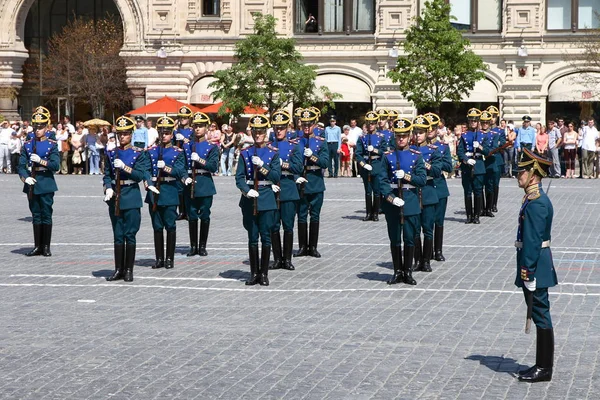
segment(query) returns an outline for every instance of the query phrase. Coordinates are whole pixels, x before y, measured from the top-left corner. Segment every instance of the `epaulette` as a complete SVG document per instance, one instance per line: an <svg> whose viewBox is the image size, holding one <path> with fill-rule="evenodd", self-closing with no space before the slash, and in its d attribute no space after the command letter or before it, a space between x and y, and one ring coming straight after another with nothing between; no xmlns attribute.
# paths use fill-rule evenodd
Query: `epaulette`
<svg viewBox="0 0 600 400"><path fill-rule="evenodd" d="M270 142L267 146L270 150L277 152L278 152L279 149L275 147L271 146Z"/></svg>
<svg viewBox="0 0 600 400"><path fill-rule="evenodd" d="M316 139L323 141L325 140L323 137L319 136L315 136L315 140Z"/></svg>
<svg viewBox="0 0 600 400"><path fill-rule="evenodd" d="M132 146L131 148L135 151L140 152L144 151L143 149L138 147Z"/></svg>
<svg viewBox="0 0 600 400"><path fill-rule="evenodd" d="M287 141L294 144L298 144L299 143L299 139L297 138L292 138L294 139L290 139Z"/></svg>
<svg viewBox="0 0 600 400"><path fill-rule="evenodd" d="M428 147L433 149L437 149L439 147L436 145L432 144L428 144Z"/></svg>
<svg viewBox="0 0 600 400"><path fill-rule="evenodd" d="M531 200L535 200L539 198L541 195L540 191L535 191L528 194L527 195L527 199L531 201Z"/></svg>
<svg viewBox="0 0 600 400"><path fill-rule="evenodd" d="M184 150L178 147L174 146L172 147L176 149L176 152L181 152Z"/></svg>
<svg viewBox="0 0 600 400"><path fill-rule="evenodd" d="M410 151L414 154L421 154L421 152L417 150L411 148Z"/></svg>
<svg viewBox="0 0 600 400"><path fill-rule="evenodd" d="M385 137L385 135L381 132L376 132L376 134L380 137Z"/></svg>
<svg viewBox="0 0 600 400"><path fill-rule="evenodd" d="M57 143L57 141L49 138L47 140L52 143Z"/></svg>

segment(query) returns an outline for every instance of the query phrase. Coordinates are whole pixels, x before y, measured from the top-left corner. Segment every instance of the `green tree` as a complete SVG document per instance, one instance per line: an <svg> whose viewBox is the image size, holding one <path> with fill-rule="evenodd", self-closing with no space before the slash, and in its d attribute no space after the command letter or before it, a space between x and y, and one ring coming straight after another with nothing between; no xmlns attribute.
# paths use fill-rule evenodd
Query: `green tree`
<svg viewBox="0 0 600 400"><path fill-rule="evenodd" d="M484 71L487 67L479 56L469 49L470 42L462 36L461 32L451 25L451 19L456 19L450 15L451 6L444 0L433 0L425 3L425 8L423 14L417 17L415 23L406 32L406 39L402 44L404 52L398 59L396 67L388 72L388 76L394 83L398 83L401 94L418 108L430 107L438 110L441 103L448 100L458 102L473 89L475 83L485 77Z"/></svg>
<svg viewBox="0 0 600 400"><path fill-rule="evenodd" d="M278 37L275 28L277 19L271 15L256 13L254 17L254 33L236 43L234 57L234 63L231 68L214 73L216 80L208 86L215 89L212 97L222 99L224 104L218 112L221 116L229 109L233 115L239 115L248 104L264 107L271 113L293 103L300 106L305 106L324 101L331 107L335 98L342 97L323 86L319 88L321 96L317 95L314 82L317 76L316 66L303 64L303 57L295 48L295 39Z"/></svg>

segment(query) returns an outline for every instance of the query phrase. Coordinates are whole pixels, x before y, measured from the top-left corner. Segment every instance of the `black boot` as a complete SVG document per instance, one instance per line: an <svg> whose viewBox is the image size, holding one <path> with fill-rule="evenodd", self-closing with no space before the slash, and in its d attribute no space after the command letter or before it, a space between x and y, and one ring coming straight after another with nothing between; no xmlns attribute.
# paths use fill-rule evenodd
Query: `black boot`
<svg viewBox="0 0 600 400"><path fill-rule="evenodd" d="M42 225L38 224L33 224L34 240L34 247L30 252L26 253L26 256L30 257L31 256L38 256L43 254L42 241Z"/></svg>
<svg viewBox="0 0 600 400"><path fill-rule="evenodd" d="M537 328L536 364L527 370L519 373L519 381L533 383L538 382L551 381L553 369L554 343L554 339L553 328L545 329Z"/></svg>
<svg viewBox="0 0 600 400"><path fill-rule="evenodd" d="M422 246L421 239L420 235L414 238L414 248L413 246L414 262L411 268L412 271L416 271L420 270L421 266L422 252Z"/></svg>
<svg viewBox="0 0 600 400"><path fill-rule="evenodd" d="M364 221L368 221L372 220L373 216L373 210L372 195L368 194L365 196L366 208L366 216L361 220Z"/></svg>
<svg viewBox="0 0 600 400"><path fill-rule="evenodd" d="M493 198L492 209L491 207L492 212L498 212L497 205L498 198L499 192L499 186L494 186L494 191Z"/></svg>
<svg viewBox="0 0 600 400"><path fill-rule="evenodd" d="M378 217L380 210L380 195L378 194L374 194L372 218L372 221L379 221L379 217Z"/></svg>
<svg viewBox="0 0 600 400"><path fill-rule="evenodd" d="M319 222L311 222L310 225L309 239L308 254L309 255L316 258L320 258L321 254L317 251L319 231Z"/></svg>
<svg viewBox="0 0 600 400"><path fill-rule="evenodd" d="M198 248L198 254L201 256L207 256L208 254L206 250L206 245L209 232L210 220L205 220L207 221L200 221L200 236Z"/></svg>
<svg viewBox="0 0 600 400"><path fill-rule="evenodd" d="M114 281L123 279L124 273L125 249L125 244L114 244L115 272L111 276L106 278L107 281Z"/></svg>
<svg viewBox="0 0 600 400"><path fill-rule="evenodd" d="M421 259L419 265L419 271L428 272L432 272L432 270L430 264L430 260L428 255L431 253L433 246L433 241L432 239L424 238L423 245L422 254Z"/></svg>
<svg viewBox="0 0 600 400"><path fill-rule="evenodd" d="M493 200L493 196L494 196L493 192L486 192L485 195L485 209L482 215L489 217L494 217L494 215L492 212Z"/></svg>
<svg viewBox="0 0 600 400"><path fill-rule="evenodd" d="M298 230L299 250L294 255L294 257L308 256L308 248L307 244L308 234L308 225L306 222L302 223L298 222Z"/></svg>
<svg viewBox="0 0 600 400"><path fill-rule="evenodd" d="M416 285L417 283L412 276L412 271L411 266L413 261L415 246L408 246L404 245L404 262L402 267L403 269L403 283L410 285Z"/></svg>
<svg viewBox="0 0 600 400"><path fill-rule="evenodd" d="M195 255L198 254L198 220L194 220L196 221L189 221L188 223L189 227L190 247L190 248L187 254L186 253L187 257L190 257Z"/></svg>
<svg viewBox="0 0 600 400"><path fill-rule="evenodd" d="M475 199L473 221L474 224L480 224L480 220L479 219L482 208L483 199L482 196L476 196Z"/></svg>
<svg viewBox="0 0 600 400"><path fill-rule="evenodd" d="M133 282L133 270L135 258L136 250L136 244L127 244L125 251L125 269L123 281L128 282Z"/></svg>
<svg viewBox="0 0 600 400"><path fill-rule="evenodd" d="M49 257L52 255L50 251L50 247L52 230L52 224L43 224L42 227L42 255L45 257Z"/></svg>
<svg viewBox="0 0 600 400"><path fill-rule="evenodd" d="M152 269L156 269L164 267L164 239L163 230L158 231L154 231L154 238L155 256L156 260L154 266L153 264Z"/></svg>
<svg viewBox="0 0 600 400"><path fill-rule="evenodd" d="M293 231L288 232L284 231L283 238L283 263L282 268L293 271L295 268L291 261L292 257L293 237Z"/></svg>
<svg viewBox="0 0 600 400"><path fill-rule="evenodd" d="M282 254L281 239L279 231L271 233L271 239L273 254L273 259L274 261L272 266L270 266L270 269L278 269L282 268L283 264Z"/></svg>
<svg viewBox="0 0 600 400"><path fill-rule="evenodd" d="M443 230L444 230L443 226L437 226L436 224L434 234L434 259L437 261L445 261L445 258L442 253L443 241Z"/></svg>
<svg viewBox="0 0 600 400"><path fill-rule="evenodd" d="M176 244L176 231L171 232L167 231L167 238L166 255L166 259L164 265L166 269L170 269L174 268L174 256Z"/></svg>
<svg viewBox="0 0 600 400"><path fill-rule="evenodd" d="M259 284L262 286L269 286L269 282L268 275L270 256L271 250L271 246L267 245L262 245L261 254L260 275Z"/></svg>
<svg viewBox="0 0 600 400"><path fill-rule="evenodd" d="M465 223L469 224L473 223L474 219L473 218L473 203L472 196L469 195L464 198L465 202L465 207L467 219Z"/></svg>
<svg viewBox="0 0 600 400"><path fill-rule="evenodd" d="M250 276L249 280L245 282L245 285L255 285L259 283L258 260L259 257L258 252L258 244L249 245L249 252L250 272Z"/></svg>
<svg viewBox="0 0 600 400"><path fill-rule="evenodd" d="M402 267L402 254L401 247L399 246L390 245L390 248L392 257L394 273L391 279L386 282L389 284L395 284L403 282L404 278Z"/></svg>
<svg viewBox="0 0 600 400"><path fill-rule="evenodd" d="M185 204L183 194L179 194L179 213L177 219L178 220L182 220L187 219L187 215L185 209Z"/></svg>

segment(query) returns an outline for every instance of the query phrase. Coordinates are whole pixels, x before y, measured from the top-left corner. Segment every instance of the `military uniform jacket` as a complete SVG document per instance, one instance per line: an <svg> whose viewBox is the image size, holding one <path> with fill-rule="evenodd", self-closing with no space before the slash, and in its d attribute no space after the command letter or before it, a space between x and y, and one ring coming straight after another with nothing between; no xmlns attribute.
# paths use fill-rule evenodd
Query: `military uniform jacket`
<svg viewBox="0 0 600 400"><path fill-rule="evenodd" d="M115 179L115 169L113 166L114 160L118 158L124 162L127 168L119 170L119 178L121 182L120 193L120 201L119 205L121 210L140 208L143 206L140 189L138 183L142 181L150 168L150 159L147 153L142 149L128 145L125 149L117 148L106 152L106 158L104 175L103 180L105 190L111 188L115 191L115 196L108 202L113 205L117 194L117 187Z"/></svg>
<svg viewBox="0 0 600 400"><path fill-rule="evenodd" d="M254 173L256 168L259 185L257 190L259 194L257 207L258 211L276 210L277 206L276 197L271 184L279 182L281 177L281 165L277 149L267 145L263 147L257 148L253 146L248 148L240 153L236 174L236 187L241 190L242 194L239 204L240 208L252 208L255 200L244 195L254 188ZM258 155L264 163L262 167L258 167L252 163L252 157Z"/></svg>
<svg viewBox="0 0 600 400"><path fill-rule="evenodd" d="M493 150L497 148L499 144L499 137L494 131L490 130L490 131L482 133L483 134L488 145L489 151ZM496 154L488 155L485 159L484 163L487 171L492 171L496 169L497 162L495 158L503 156L497 153Z"/></svg>
<svg viewBox="0 0 600 400"><path fill-rule="evenodd" d="M489 153L488 141L484 137L482 132L478 131L468 131L461 136L457 148L457 155L461 163L461 173L470 174L473 167L474 170L474 175L484 175L485 173L484 157ZM476 160L476 165L472 167L467 164L467 160L472 158ZM475 150L473 146L474 141L478 141L481 147Z"/></svg>
<svg viewBox="0 0 600 400"><path fill-rule="evenodd" d="M433 144L438 147L437 148L440 154L441 170L444 172L453 173L452 158L448 144L437 141ZM439 177L434 177L433 181L435 186L438 197L440 199L448 197L450 195L448 187L445 176L441 173Z"/></svg>
<svg viewBox="0 0 600 400"><path fill-rule="evenodd" d="M383 165L380 173L381 193L385 200L391 203L395 197L399 197L403 199L405 203L403 207L405 216L419 215L421 211L418 190L425 185L427 181L427 174L422 156L418 151L411 149L406 150L396 150L385 153L383 160ZM400 194L395 171L400 169L405 172L405 176L401 181L404 188Z"/></svg>
<svg viewBox="0 0 600 400"><path fill-rule="evenodd" d="M160 171L160 182L159 188L160 194L156 196L152 191L147 191L145 202L149 204L154 204L154 200L158 197L158 206L171 206L179 204L178 183L188 177L184 153L180 148L172 146L169 143L168 147L154 146L147 150L150 160L150 167L144 180L146 189L149 186L157 186L159 171ZM161 159L165 162L165 167L161 170L157 169L157 162Z"/></svg>
<svg viewBox="0 0 600 400"><path fill-rule="evenodd" d="M306 169L306 178L308 181L304 187L304 193L309 194L324 192L326 190L323 175L322 169L327 168L329 161L329 155L327 145L323 138L315 136L316 137L310 137L308 141L308 146L312 151L313 153L311 157L304 157L304 151L308 140L305 137L300 138L298 142L298 146L303 157L303 173Z"/></svg>
<svg viewBox="0 0 600 400"><path fill-rule="evenodd" d="M441 155L438 150L436 145L427 144L422 146L411 146L412 149L420 152L427 172L427 183L421 188L422 198L422 205L432 205L437 204L439 200L434 182L434 178L442 176L442 168Z"/></svg>
<svg viewBox="0 0 600 400"><path fill-rule="evenodd" d="M377 130L377 132L383 135L387 148L386 150L395 150L395 136L393 132L393 131L385 129L386 130Z"/></svg>
<svg viewBox="0 0 600 400"><path fill-rule="evenodd" d="M297 138L298 137L297 133L298 132L293 130L289 131L289 129L286 133L286 139L284 140L290 141ZM276 133L277 132L273 131L269 134L269 143L272 144L276 142Z"/></svg>
<svg viewBox="0 0 600 400"><path fill-rule="evenodd" d="M281 190L279 195L280 197L280 201L292 201L299 200L299 195L298 188L295 182L296 178L303 173L303 157L302 150L296 141L281 140L269 144L273 147L278 148L278 153L281 165L281 176L279 184Z"/></svg>
<svg viewBox="0 0 600 400"><path fill-rule="evenodd" d="M530 280L536 279L536 288L546 288L555 286L558 282L550 248L551 232L553 216L553 206L539 183L537 190L532 191L524 196L519 214L517 237L517 271L515 285L523 288L523 279Z"/></svg>
<svg viewBox="0 0 600 400"><path fill-rule="evenodd" d="M383 134L377 133L373 133L371 134L366 134L360 137L357 143L355 155L357 163L362 167L366 164L370 164L373 168L370 173L374 175L379 174L381 166L381 160L387 148L387 145ZM370 144L375 149L369 153L367 149ZM361 174L367 175L369 171L363 169Z"/></svg>
<svg viewBox="0 0 600 400"><path fill-rule="evenodd" d="M60 158L56 141L50 139L44 138L44 140L31 140L26 142L21 149L18 171L20 178L24 182L26 178L32 176L32 169L35 169L35 178L37 182L33 187L33 194L37 195L56 192L58 189L54 177L54 173L60 169ZM42 164L34 163L30 162L30 157L34 152L35 146L35 153L43 160ZM28 194L30 185L24 184L23 192Z"/></svg>
<svg viewBox="0 0 600 400"><path fill-rule="evenodd" d="M216 173L218 169L219 157L219 150L217 146L205 140L199 142L191 141L184 144L183 148L186 158L187 170L188 176L193 177L193 167L196 172L194 187L194 197L204 197L216 195L216 188L212 177L212 173ZM191 159L191 153L196 152L200 158L199 161L193 162Z"/></svg>
<svg viewBox="0 0 600 400"><path fill-rule="evenodd" d="M189 141L193 140L193 136L194 130L190 127L179 127L175 130L175 134L179 134L183 135L186 140ZM173 144L177 144L179 146L177 147L182 147L185 142L179 141L176 140L175 135L173 135Z"/></svg>
<svg viewBox="0 0 600 400"><path fill-rule="evenodd" d="M507 140L506 139L506 135L504 130L496 126L491 129L491 131L498 135L498 146L501 147L505 145ZM502 166L505 164L504 161L504 157L502 153L496 153L495 157L496 163L497 165Z"/></svg>

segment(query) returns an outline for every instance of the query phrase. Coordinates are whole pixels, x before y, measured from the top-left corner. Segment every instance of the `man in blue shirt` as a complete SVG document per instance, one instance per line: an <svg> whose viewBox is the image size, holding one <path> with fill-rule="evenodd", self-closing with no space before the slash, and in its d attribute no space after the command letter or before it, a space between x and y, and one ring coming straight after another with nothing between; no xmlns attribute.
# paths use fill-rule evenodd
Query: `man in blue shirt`
<svg viewBox="0 0 600 400"><path fill-rule="evenodd" d="M141 115L135 116L136 125L136 129L134 130L132 138L133 146L140 148L144 150L148 148L148 131L144 124L145 120Z"/></svg>
<svg viewBox="0 0 600 400"><path fill-rule="evenodd" d="M339 162L339 154L341 147L341 131L340 127L336 125L336 119L333 115L330 119L330 126L325 128L325 138L327 142L329 158L328 166L329 178L333 177L338 178ZM332 161L333 163L333 171L332 168Z"/></svg>
<svg viewBox="0 0 600 400"><path fill-rule="evenodd" d="M527 115L522 117L523 122L522 127L518 129L516 141L515 146L518 152L522 152L523 148L526 148L531 151L535 143L536 136L536 132L535 128L530 125L531 117Z"/></svg>

